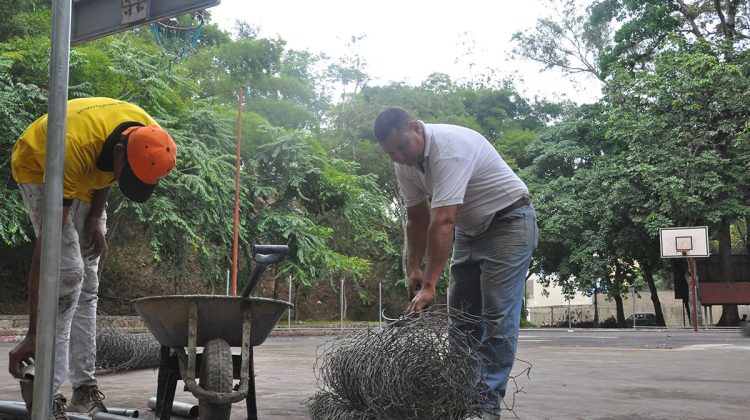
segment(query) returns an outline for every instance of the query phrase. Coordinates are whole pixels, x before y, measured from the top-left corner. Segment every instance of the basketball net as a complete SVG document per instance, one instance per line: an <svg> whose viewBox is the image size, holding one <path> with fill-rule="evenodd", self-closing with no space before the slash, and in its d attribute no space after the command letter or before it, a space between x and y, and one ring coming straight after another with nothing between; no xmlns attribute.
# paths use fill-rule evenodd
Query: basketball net
<svg viewBox="0 0 750 420"><path fill-rule="evenodd" d="M196 46L201 34L202 25L204 24L204 19L201 13L195 12L190 14L171 19L158 22L151 25L152 32L157 44L162 50L164 55L169 59L170 65L170 70L172 64L177 62L182 58L196 50Z"/></svg>

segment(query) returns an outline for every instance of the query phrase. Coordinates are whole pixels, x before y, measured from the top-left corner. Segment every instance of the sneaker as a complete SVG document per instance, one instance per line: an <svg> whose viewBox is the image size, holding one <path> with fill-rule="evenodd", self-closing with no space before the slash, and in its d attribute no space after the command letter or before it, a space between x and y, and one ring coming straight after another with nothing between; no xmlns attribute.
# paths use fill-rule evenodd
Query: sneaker
<svg viewBox="0 0 750 420"><path fill-rule="evenodd" d="M97 413L106 413L108 412L102 401L106 398L100 390L99 392L97 385L83 385L73 389L73 393L69 407L69 410L74 412L85 413L91 416Z"/></svg>
<svg viewBox="0 0 750 420"><path fill-rule="evenodd" d="M52 408L52 420L68 420L68 418L65 412L66 412L68 408L66 404L67 402L65 398L60 394L54 396Z"/></svg>

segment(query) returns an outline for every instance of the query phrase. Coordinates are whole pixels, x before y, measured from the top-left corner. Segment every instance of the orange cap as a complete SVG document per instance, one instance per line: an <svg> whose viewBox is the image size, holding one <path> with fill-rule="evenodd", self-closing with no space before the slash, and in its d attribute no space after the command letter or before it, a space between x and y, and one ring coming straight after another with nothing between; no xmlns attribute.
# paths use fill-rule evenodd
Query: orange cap
<svg viewBox="0 0 750 420"><path fill-rule="evenodd" d="M126 149L127 164L118 182L121 190L125 196L136 202L145 202L153 192L159 180L167 176L175 166L176 162L177 147L171 136L160 127L154 125L150 126L137 126L126 129L122 134L128 137Z"/></svg>

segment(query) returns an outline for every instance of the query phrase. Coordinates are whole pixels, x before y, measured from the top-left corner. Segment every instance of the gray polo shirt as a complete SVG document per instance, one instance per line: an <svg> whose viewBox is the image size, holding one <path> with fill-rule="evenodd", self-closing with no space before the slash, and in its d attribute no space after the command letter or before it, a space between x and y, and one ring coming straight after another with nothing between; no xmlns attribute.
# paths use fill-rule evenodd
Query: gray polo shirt
<svg viewBox="0 0 750 420"><path fill-rule="evenodd" d="M431 197L431 209L458 204L456 226L461 229L468 235L476 235L484 231L491 222L495 212L507 207L528 193L528 188L504 161L492 145L479 132L463 127L444 124L423 124L425 131L424 173L417 167L400 164L395 164L395 171L401 193L407 207L414 206Z"/></svg>

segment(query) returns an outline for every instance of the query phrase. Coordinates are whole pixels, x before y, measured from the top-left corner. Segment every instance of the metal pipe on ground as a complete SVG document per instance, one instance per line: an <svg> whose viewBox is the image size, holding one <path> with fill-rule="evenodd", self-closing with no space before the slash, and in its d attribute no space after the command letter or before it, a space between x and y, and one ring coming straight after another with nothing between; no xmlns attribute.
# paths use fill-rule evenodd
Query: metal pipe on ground
<svg viewBox="0 0 750 420"><path fill-rule="evenodd" d="M199 406L194 404L187 403L176 401L174 401L172 407L171 414L176 416L190 418L197 418L199 414ZM154 410L156 409L156 405L157 397L152 397L148 399L147 405L149 409Z"/></svg>
<svg viewBox="0 0 750 420"><path fill-rule="evenodd" d="M66 414L69 419L94 420L117 420L137 418L139 417L139 413L137 409L116 408L108 408L109 413L100 413L96 414L92 417L82 413L68 412ZM24 402L20 401L0 401L0 419L4 414L21 418L29 418L29 412L26 407Z"/></svg>
<svg viewBox="0 0 750 420"><path fill-rule="evenodd" d="M139 412L137 409L133 409L114 407L107 407L108 414L111 414L133 418L139 418Z"/></svg>
<svg viewBox="0 0 750 420"><path fill-rule="evenodd" d="M0 401L0 416L6 415L11 416L15 416L19 417L28 418L29 413L25 406L25 403L15 404L17 403L6 401Z"/></svg>
<svg viewBox="0 0 750 420"><path fill-rule="evenodd" d="M122 416L110 413L98 413L91 417L85 414L81 413L70 412L66 412L66 416L71 420L117 420L132 419L133 417L126 416Z"/></svg>
<svg viewBox="0 0 750 420"><path fill-rule="evenodd" d="M94 415L91 419L96 420L116 420L131 419L138 416L133 416L119 415L112 413L98 413ZM67 413L68 417L71 418L70 415L72 413ZM83 418L87 418L89 417L85 417Z"/></svg>

